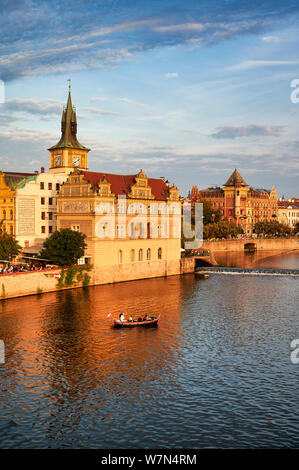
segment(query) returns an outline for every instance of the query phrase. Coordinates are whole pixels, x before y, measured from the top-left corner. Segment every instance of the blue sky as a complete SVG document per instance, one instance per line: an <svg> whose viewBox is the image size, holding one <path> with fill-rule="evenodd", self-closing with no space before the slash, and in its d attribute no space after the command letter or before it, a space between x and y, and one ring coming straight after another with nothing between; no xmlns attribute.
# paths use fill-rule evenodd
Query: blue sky
<svg viewBox="0 0 299 470"><path fill-rule="evenodd" d="M59 141L61 110L67 99L68 79L72 79L72 98L77 110L79 141L92 149L89 159L89 170L122 173L136 173L141 168L151 177L164 176L176 184L184 196L195 183L201 188L224 184L236 166L251 186L270 188L274 184L280 196L298 196L299 158L299 103L291 102L291 82L299 77L298 31L299 5L297 1L272 1L160 0L143 1L121 0L90 1L24 0L0 0L0 75L5 87L5 101L0 106L0 170L32 170L49 165L47 148Z"/></svg>

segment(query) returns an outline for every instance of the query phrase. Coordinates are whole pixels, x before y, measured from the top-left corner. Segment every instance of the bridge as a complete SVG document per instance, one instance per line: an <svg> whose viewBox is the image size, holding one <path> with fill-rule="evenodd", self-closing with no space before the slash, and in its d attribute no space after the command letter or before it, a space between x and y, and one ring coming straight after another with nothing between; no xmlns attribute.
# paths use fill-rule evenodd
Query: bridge
<svg viewBox="0 0 299 470"><path fill-rule="evenodd" d="M206 241L204 240L200 250L212 252L223 251L253 251L257 250L272 251L277 250L277 255L280 252L295 250L299 250L299 238L293 237L291 238L246 238L242 239Z"/></svg>

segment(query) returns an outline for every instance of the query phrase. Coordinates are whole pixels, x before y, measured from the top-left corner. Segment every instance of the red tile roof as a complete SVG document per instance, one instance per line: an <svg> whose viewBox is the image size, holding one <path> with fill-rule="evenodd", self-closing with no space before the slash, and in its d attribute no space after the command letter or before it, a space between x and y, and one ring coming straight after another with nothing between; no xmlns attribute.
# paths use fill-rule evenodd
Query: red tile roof
<svg viewBox="0 0 299 470"><path fill-rule="evenodd" d="M122 175L112 174L100 172L95 172L83 171L84 179L90 183L96 186L105 177L111 185L111 190L116 196L123 195L127 195L131 192L131 187L136 183L135 179L137 175ZM169 189L166 183L162 179L148 178L148 184L151 188L153 194L156 200L166 200L169 195Z"/></svg>

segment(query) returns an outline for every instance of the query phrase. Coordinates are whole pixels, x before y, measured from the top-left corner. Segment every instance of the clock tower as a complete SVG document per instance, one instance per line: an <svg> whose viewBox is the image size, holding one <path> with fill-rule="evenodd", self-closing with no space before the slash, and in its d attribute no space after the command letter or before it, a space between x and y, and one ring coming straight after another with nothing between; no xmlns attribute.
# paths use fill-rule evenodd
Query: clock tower
<svg viewBox="0 0 299 470"><path fill-rule="evenodd" d="M90 150L79 143L77 139L77 121L75 108L72 104L70 86L69 84L69 91L67 105L63 109L61 123L61 137L59 142L55 145L48 149L50 153L49 173L70 173L75 169L84 170L88 170L88 153Z"/></svg>

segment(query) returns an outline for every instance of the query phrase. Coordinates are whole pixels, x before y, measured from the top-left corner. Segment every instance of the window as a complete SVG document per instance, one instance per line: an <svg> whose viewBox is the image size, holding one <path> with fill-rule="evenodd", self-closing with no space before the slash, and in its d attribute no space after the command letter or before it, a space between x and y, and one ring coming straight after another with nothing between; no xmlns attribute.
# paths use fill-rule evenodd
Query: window
<svg viewBox="0 0 299 470"><path fill-rule="evenodd" d="M119 250L118 253L118 264L121 264L122 262L122 250Z"/></svg>
<svg viewBox="0 0 299 470"><path fill-rule="evenodd" d="M142 238L143 238L143 224L141 223L139 223L139 237Z"/></svg>
<svg viewBox="0 0 299 470"><path fill-rule="evenodd" d="M56 191L59 191L60 189L60 184L58 183L56 183Z"/></svg>
<svg viewBox="0 0 299 470"><path fill-rule="evenodd" d="M52 233L53 229L52 226L49 226L49 233Z"/></svg>
<svg viewBox="0 0 299 470"><path fill-rule="evenodd" d="M10 228L10 234L13 235L13 225L11 225Z"/></svg>
<svg viewBox="0 0 299 470"><path fill-rule="evenodd" d="M162 259L162 248L159 248L158 251L158 259Z"/></svg>
<svg viewBox="0 0 299 470"><path fill-rule="evenodd" d="M41 215L41 219L44 220L45 220L46 216L45 218L46 213L44 212L42 212Z"/></svg>
<svg viewBox="0 0 299 470"><path fill-rule="evenodd" d="M124 226L122 225L117 225L117 237L119 238L123 238L124 236Z"/></svg>
<svg viewBox="0 0 299 470"><path fill-rule="evenodd" d="M72 225L72 228L70 228L74 231L80 231L80 226L78 225Z"/></svg>
<svg viewBox="0 0 299 470"><path fill-rule="evenodd" d="M44 226L41 227L41 232L44 233L46 233L46 227Z"/></svg>
<svg viewBox="0 0 299 470"><path fill-rule="evenodd" d="M147 260L150 260L151 258L151 250L149 247L147 250L146 256Z"/></svg>
<svg viewBox="0 0 299 470"><path fill-rule="evenodd" d="M135 261L135 251L133 248L130 252L130 261L133 262Z"/></svg>
<svg viewBox="0 0 299 470"><path fill-rule="evenodd" d="M41 197L41 205L44 205L45 203L45 198L43 197Z"/></svg>
<svg viewBox="0 0 299 470"><path fill-rule="evenodd" d="M52 205L53 203L53 198L49 198L49 205Z"/></svg>
<svg viewBox="0 0 299 470"><path fill-rule="evenodd" d="M48 215L49 220L52 220L53 216L53 213L51 212L49 212Z"/></svg>
<svg viewBox="0 0 299 470"><path fill-rule="evenodd" d="M12 221L14 217L13 213L13 210L10 210L10 218Z"/></svg>
<svg viewBox="0 0 299 470"><path fill-rule="evenodd" d="M141 249L139 249L138 256L138 261L142 261L143 259L143 250Z"/></svg>
<svg viewBox="0 0 299 470"><path fill-rule="evenodd" d="M52 190L52 183L48 183L48 190Z"/></svg>
<svg viewBox="0 0 299 470"><path fill-rule="evenodd" d="M40 190L44 190L44 182L40 182Z"/></svg>
<svg viewBox="0 0 299 470"><path fill-rule="evenodd" d="M3 218L5 221L6 217L6 210L3 210Z"/></svg>

